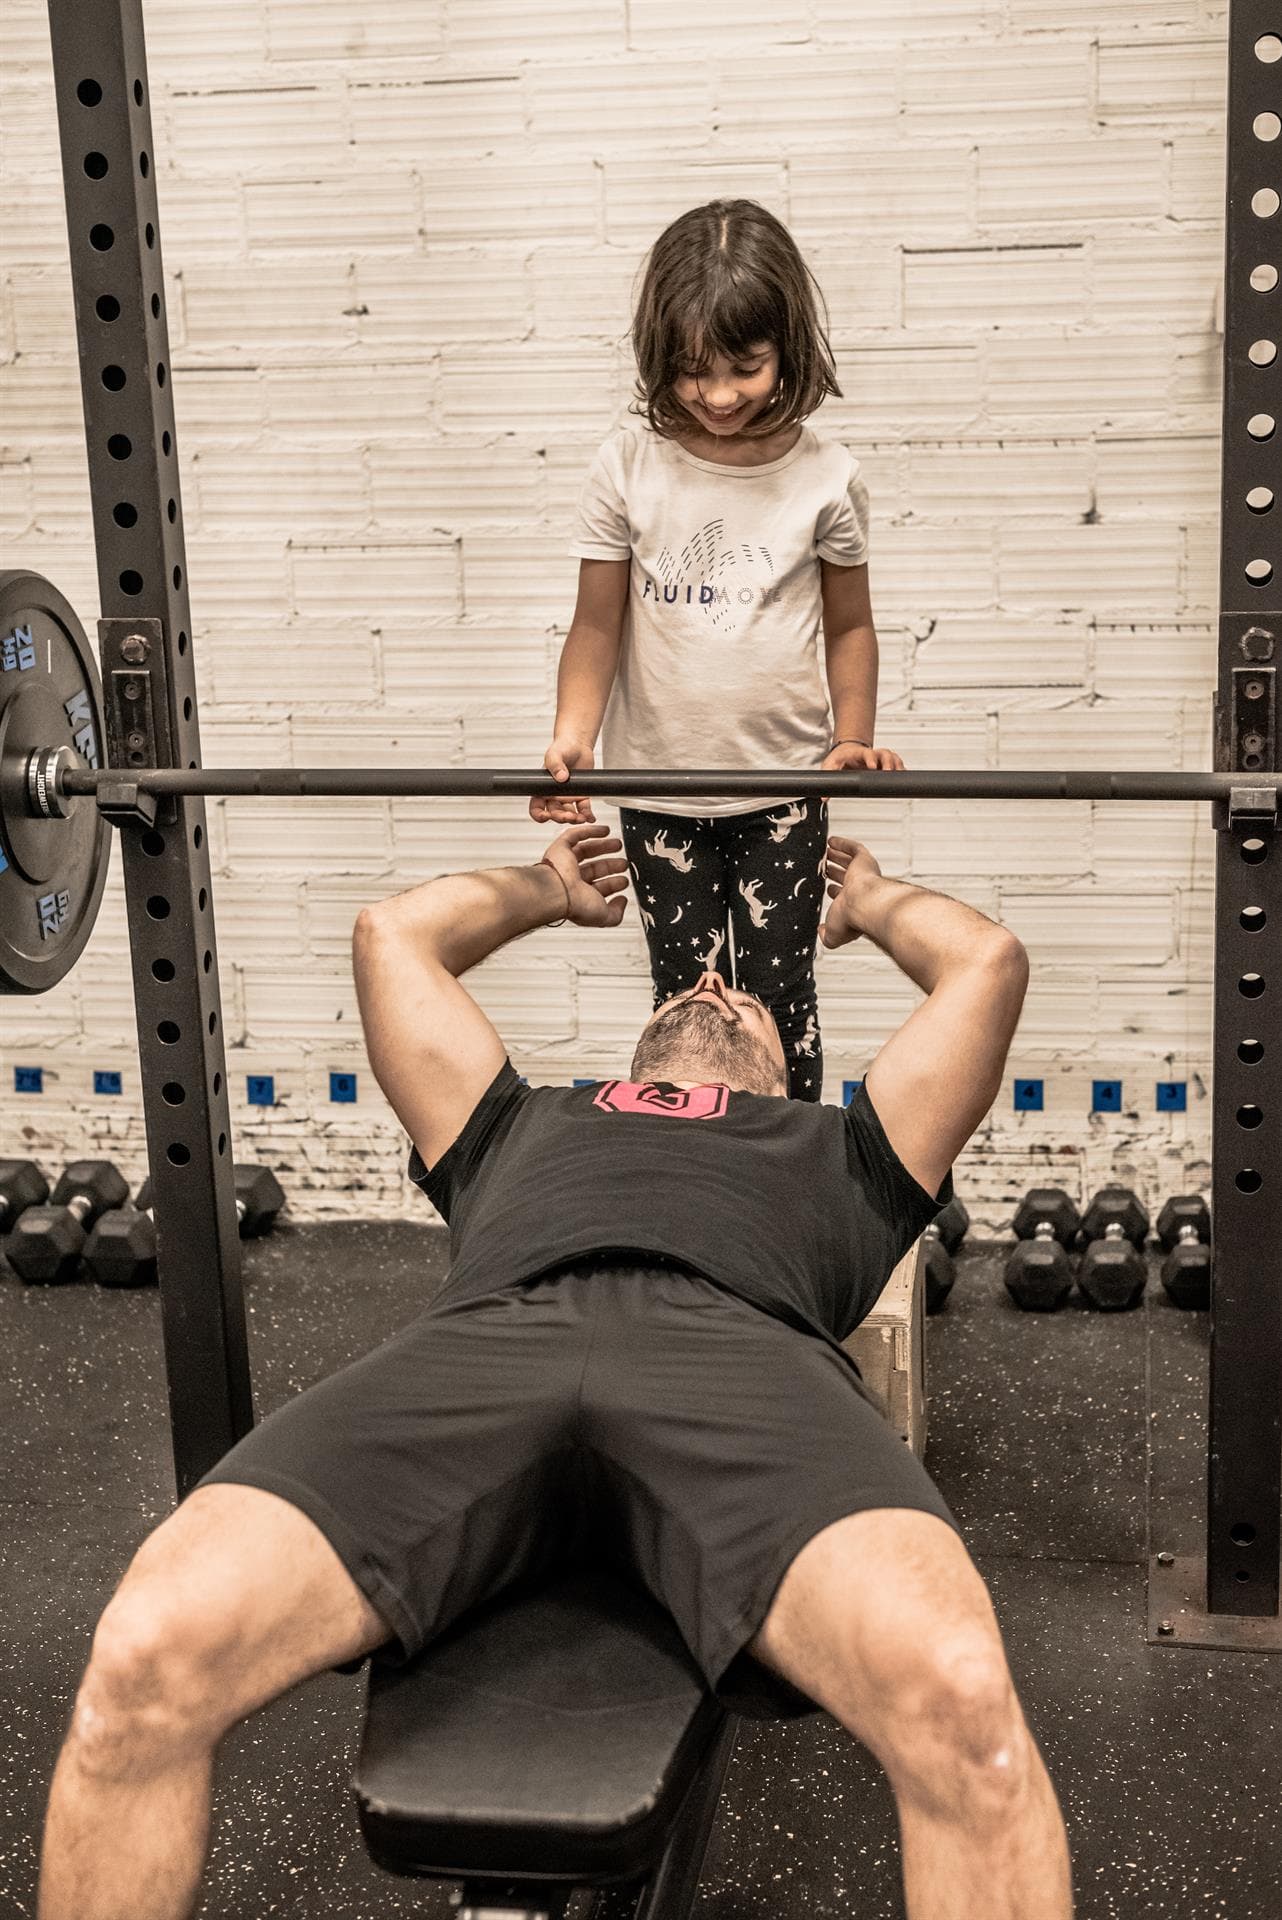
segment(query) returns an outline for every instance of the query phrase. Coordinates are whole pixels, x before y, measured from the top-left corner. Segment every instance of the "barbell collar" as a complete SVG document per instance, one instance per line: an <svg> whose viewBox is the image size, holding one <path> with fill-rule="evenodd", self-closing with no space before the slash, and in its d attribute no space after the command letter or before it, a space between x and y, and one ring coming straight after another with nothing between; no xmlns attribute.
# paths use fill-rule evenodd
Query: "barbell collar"
<svg viewBox="0 0 1282 1920"><path fill-rule="evenodd" d="M542 770L454 768L187 768L128 769L124 775L143 793L219 797L335 797L562 796L640 799L649 797L800 798L1055 800L1192 803L1230 800L1243 783L1241 774L1208 772L1049 770L800 770L793 768L743 770L592 770L559 784ZM56 797L94 796L113 773L89 769L62 749L52 775ZM1252 776L1253 790L1280 793L1282 773Z"/></svg>
<svg viewBox="0 0 1282 1920"><path fill-rule="evenodd" d="M54 819L67 817L69 793L64 784L66 775L83 764L72 748L66 744L53 748L38 749L30 755L27 763L25 785L29 812L35 818Z"/></svg>

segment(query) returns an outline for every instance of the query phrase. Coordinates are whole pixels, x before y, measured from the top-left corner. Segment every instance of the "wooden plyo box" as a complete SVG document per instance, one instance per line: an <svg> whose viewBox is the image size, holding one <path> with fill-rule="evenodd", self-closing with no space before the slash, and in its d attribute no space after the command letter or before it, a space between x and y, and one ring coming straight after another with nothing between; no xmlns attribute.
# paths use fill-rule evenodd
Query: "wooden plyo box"
<svg viewBox="0 0 1282 1920"><path fill-rule="evenodd" d="M919 1239L897 1265L872 1311L843 1343L860 1368L866 1386L882 1404L890 1422L920 1460L924 1455L926 1439L924 1260L922 1243Z"/></svg>

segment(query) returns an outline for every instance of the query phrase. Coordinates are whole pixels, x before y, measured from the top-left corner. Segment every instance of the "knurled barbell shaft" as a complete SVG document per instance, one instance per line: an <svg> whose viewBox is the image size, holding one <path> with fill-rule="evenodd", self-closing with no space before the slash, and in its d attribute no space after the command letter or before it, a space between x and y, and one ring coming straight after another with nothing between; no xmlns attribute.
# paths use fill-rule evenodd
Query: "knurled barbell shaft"
<svg viewBox="0 0 1282 1920"><path fill-rule="evenodd" d="M1282 773L1250 774L1213 772L990 770L828 771L790 768L742 770L597 770L572 775L569 782L557 783L543 770L454 768L121 768L99 771L62 764L51 778L57 794L91 796L103 785L127 783L151 794L233 797L592 796L633 798L692 795L738 798L813 797L898 799L931 798L1011 800L1226 801L1243 788L1282 800Z"/></svg>

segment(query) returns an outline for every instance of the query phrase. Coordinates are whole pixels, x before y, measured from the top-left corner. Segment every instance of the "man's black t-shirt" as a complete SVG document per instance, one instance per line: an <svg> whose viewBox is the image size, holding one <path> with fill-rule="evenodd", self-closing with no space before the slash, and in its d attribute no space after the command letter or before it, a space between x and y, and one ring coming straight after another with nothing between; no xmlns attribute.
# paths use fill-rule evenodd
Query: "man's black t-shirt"
<svg viewBox="0 0 1282 1920"><path fill-rule="evenodd" d="M446 1219L451 1233L451 1269L441 1300L474 1297L535 1277L584 1256L613 1251L673 1259L797 1328L840 1342L871 1309L898 1260L951 1196L951 1175L934 1199L908 1174L891 1147L862 1085L846 1109L707 1086L683 1090L664 1083L607 1082L575 1088L525 1086L506 1061L452 1145L430 1171L412 1151L409 1173Z"/></svg>

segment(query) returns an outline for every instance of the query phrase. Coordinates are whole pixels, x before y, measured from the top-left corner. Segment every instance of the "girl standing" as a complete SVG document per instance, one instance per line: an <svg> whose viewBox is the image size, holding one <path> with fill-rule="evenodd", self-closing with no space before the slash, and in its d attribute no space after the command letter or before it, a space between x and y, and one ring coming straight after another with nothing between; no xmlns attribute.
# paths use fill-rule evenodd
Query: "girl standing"
<svg viewBox="0 0 1282 1920"><path fill-rule="evenodd" d="M858 463L841 445L818 438L804 422L827 394L840 395L813 280L785 226L753 201L713 201L683 215L662 233L647 262L632 327L640 424L621 427L598 451L581 494L573 552L581 562L577 605L560 661L555 735L543 763L559 781L591 766L604 718L604 763L634 767L900 768L899 755L874 746L878 654L867 577L868 502ZM709 970L763 999L780 1026L793 1096L818 1101L824 1078L813 965L824 892L827 802L788 795L786 780L775 802L685 796L621 808L622 835L649 948L656 1007ZM568 796L530 801L536 820L591 819L590 804Z"/></svg>

